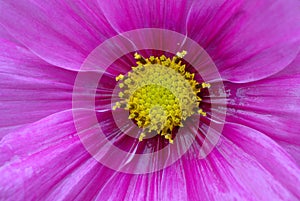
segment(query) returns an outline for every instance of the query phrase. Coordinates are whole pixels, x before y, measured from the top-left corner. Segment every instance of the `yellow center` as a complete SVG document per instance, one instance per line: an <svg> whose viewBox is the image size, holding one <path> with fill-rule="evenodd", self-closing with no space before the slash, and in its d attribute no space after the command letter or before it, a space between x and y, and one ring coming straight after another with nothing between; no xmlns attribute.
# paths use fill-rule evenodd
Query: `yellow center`
<svg viewBox="0 0 300 201"><path fill-rule="evenodd" d="M143 130L138 140L142 141L146 134L154 131L158 134L169 140L170 143L173 143L172 130L177 127L183 127L183 122L189 117L197 112L205 116L206 114L199 106L201 99L197 94L202 90L200 89L210 87L210 85L206 83L199 84L194 78L194 73L186 72L184 63L182 65L182 59L186 53L185 51L179 53L171 59L163 55L159 57L154 57L152 56L146 59L136 53L135 58L137 61L137 67L132 67L132 71L126 75L120 75L116 77L116 81L119 81L120 91L118 95L122 99L114 105L112 109L122 108L129 111L129 118L135 121L139 128Z"/></svg>

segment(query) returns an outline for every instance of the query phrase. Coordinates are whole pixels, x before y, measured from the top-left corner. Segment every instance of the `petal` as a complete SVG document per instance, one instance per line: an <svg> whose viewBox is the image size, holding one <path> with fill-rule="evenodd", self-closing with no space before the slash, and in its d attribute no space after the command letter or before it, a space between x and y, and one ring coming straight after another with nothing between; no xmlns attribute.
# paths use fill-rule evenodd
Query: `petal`
<svg viewBox="0 0 300 201"><path fill-rule="evenodd" d="M17 132L11 133L3 138L0 144L1 163L0 172L2 176L0 183L0 194L2 198L14 200L70 200L79 199L90 200L94 199L99 200L164 200L180 198L184 201L187 195L184 188L185 185L183 173L177 170L183 166L180 164L174 168L155 173L139 175L121 173L105 167L91 157L82 145L77 134L74 126L72 110L54 114L43 119ZM90 116L82 116L80 120L82 126L87 125L86 122L90 122ZM167 179L171 176L172 179Z"/></svg>
<svg viewBox="0 0 300 201"><path fill-rule="evenodd" d="M288 65L295 57L299 50L300 41L299 12L299 2L291 0L287 1L278 1L274 2L269 0L258 3L254 1L237 1L239 0L225 1L218 0L210 1L195 1L191 2L183 1L145 1L141 2L137 1L124 2L115 0L108 4L104 1L97 1L109 22L118 32L122 32L140 28L158 28L174 30L188 36L199 43L208 52L215 62L218 67L223 78L233 82L248 82L264 78L278 72Z"/></svg>
<svg viewBox="0 0 300 201"><path fill-rule="evenodd" d="M0 22L8 31L13 36L36 54L51 64L70 69L79 69L82 62L93 49L108 37L112 36L115 32L111 29L109 25L105 20L98 8L94 3L87 3L83 1L70 2L40 1L30 2L21 0L14 2L10 1L2 2L0 8L1 15Z"/></svg>
<svg viewBox="0 0 300 201"><path fill-rule="evenodd" d="M1 163L0 171L2 176L0 183L0 194L2 199L17 200L44 200L44 198L58 200L70 198L74 199L80 191L84 189L95 172L101 170L101 165L92 158L82 145L76 133L71 110L53 114L17 132L11 133L4 137L0 143ZM81 181L78 185L74 185L74 189L61 192L59 190L66 190L70 187L64 183L66 179L70 182ZM83 121L89 119L82 117ZM100 179L97 184L102 184ZM104 173L101 178L105 178ZM56 186L60 187L57 190ZM80 172L80 174L75 173Z"/></svg>
<svg viewBox="0 0 300 201"><path fill-rule="evenodd" d="M102 200L107 197L114 200L124 197L128 192L126 187L130 185L132 189L137 184L133 178L134 176L138 181L140 177L129 174L120 173L103 166L90 155L83 146L79 138L74 123L72 110L69 110L51 115L20 130L7 135L0 141L0 165L0 174L2 175L0 183L0 192L1 198L9 200L72 200L76 199L83 200L92 200L99 196ZM78 120L80 126L86 126L90 126L91 117L82 115ZM117 186L122 186L122 188L114 188ZM89 127L85 129L89 131Z"/></svg>
<svg viewBox="0 0 300 201"><path fill-rule="evenodd" d="M170 1L159 1L157 0L153 1L149 0L143 1L127 1L113 0L108 3L104 1L98 0L99 6L110 24L120 33L125 31L129 31L134 29L149 28L161 28L168 29L181 32L185 32L185 24L188 13L188 10L191 6L191 2L186 0L180 1L168 0Z"/></svg>
<svg viewBox="0 0 300 201"><path fill-rule="evenodd" d="M260 2L252 1L234 1L212 1L209 6L205 4L208 2L195 2L191 8L189 17L187 21L187 35L200 43L208 52L218 67L223 78L232 82L247 82L265 78L278 72L291 63L298 53L300 45L300 19L299 10L300 2L291 0L287 1L276 1L268 0Z"/></svg>
<svg viewBox="0 0 300 201"><path fill-rule="evenodd" d="M196 158L194 151L188 153L182 160L184 165L183 170L186 176L186 186L190 200L299 200L300 170L286 152L277 144L272 140L256 130L237 124L227 124L224 129L223 134L219 143L207 158L201 160Z"/></svg>
<svg viewBox="0 0 300 201"><path fill-rule="evenodd" d="M227 121L242 124L255 129L267 135L279 143L286 148L290 150L292 154L300 165L300 159L299 154L295 155L293 150L299 150L300 146L300 138L299 134L300 126L300 116L299 112L300 106L300 89L299 85L300 81L300 72L299 68L300 62L300 55L296 60L283 71L269 78L255 82L244 84L232 84L228 83L224 85L230 90L228 99L227 112ZM221 109L224 106L220 106Z"/></svg>
<svg viewBox="0 0 300 201"><path fill-rule="evenodd" d="M291 200L298 196L299 189L299 171L281 148L271 140L257 131L238 125L227 126L224 131L225 136L217 148L208 158L201 160L193 158L194 152L188 154L168 168L154 173L140 175L124 174L104 167L97 162L86 152L77 135L73 120L72 111L65 111L50 116L35 123L19 132L12 133L4 137L0 144L1 156L5 156L5 162L0 168L2 178L0 182L0 193L2 197L14 200L45 200L100 199L145 200L195 199L208 200L230 200L234 199L263 200L272 199ZM91 118L83 116L80 120L85 125Z"/></svg>
<svg viewBox="0 0 300 201"><path fill-rule="evenodd" d="M0 108L1 113L0 120L0 138L8 132L16 129L21 125L31 123L44 117L59 111L71 108L73 84L77 73L71 71L62 69L51 65L45 62L33 54L25 47L5 39L0 39L1 44L0 51L0 87L1 85Z"/></svg>
<svg viewBox="0 0 300 201"><path fill-rule="evenodd" d="M226 126L223 136L219 145L207 158L202 160L195 158L195 152L191 149L189 153L172 165L159 172L131 177L123 175L114 175L99 193L97 198L116 199L120 196L123 200L230 200L297 200L299 197L299 190L300 174L299 170L283 149L271 140L260 133L252 129L243 126L231 124ZM113 188L117 185L128 189L125 199L123 190L118 194L119 188Z"/></svg>
<svg viewBox="0 0 300 201"><path fill-rule="evenodd" d="M114 174L107 182L105 186L100 190L96 200L149 200L188 200L189 193L186 188L186 184L185 177L183 169L184 168L182 162L179 161L167 168L158 172L146 174L138 175L118 174Z"/></svg>

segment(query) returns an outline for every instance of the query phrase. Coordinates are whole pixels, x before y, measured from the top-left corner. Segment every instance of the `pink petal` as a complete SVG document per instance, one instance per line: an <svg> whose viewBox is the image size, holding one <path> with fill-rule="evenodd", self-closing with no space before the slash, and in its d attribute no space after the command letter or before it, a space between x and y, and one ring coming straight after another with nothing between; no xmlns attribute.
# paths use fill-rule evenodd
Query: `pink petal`
<svg viewBox="0 0 300 201"><path fill-rule="evenodd" d="M290 0L288 1L275 1L269 0L257 3L256 1L222 1L218 0L210 1L196 1L192 2L180 1L132 1L128 2L113 0L109 4L104 1L97 1L107 19L118 32L122 32L140 28L160 28L173 30L188 36L199 43L208 52L215 62L223 78L235 82L247 82L264 78L278 72L288 65L295 57L299 49L300 43L299 2Z"/></svg>
<svg viewBox="0 0 300 201"><path fill-rule="evenodd" d="M300 177L300 170L287 153L277 144L272 140L256 130L240 125L234 124L227 124L224 129L223 134L218 145L215 149L207 158L202 160L198 159L194 151L189 152L186 156L182 158L183 166L181 170L185 172L186 178L186 187L190 200L284 200L298 200L300 197L299 191Z"/></svg>
<svg viewBox="0 0 300 201"><path fill-rule="evenodd" d="M0 40L1 44L0 51L0 84L1 88L0 97L0 109L1 113L0 118L0 138L8 132L16 129L23 124L31 123L44 117L59 111L71 108L71 103L73 84L77 73L53 66L45 62L38 57L31 53L28 49L21 45L5 40Z"/></svg>
<svg viewBox="0 0 300 201"><path fill-rule="evenodd" d="M188 36L199 42L208 52L216 63L223 78L235 82L247 82L264 78L278 72L288 65L296 56L299 50L300 42L300 28L299 1L276 1L268 0L264 1L226 1L222 3L219 1L214 1L209 4L200 1L191 6L190 15L187 21Z"/></svg>
<svg viewBox="0 0 300 201"><path fill-rule="evenodd" d="M271 140L255 130L243 126L233 125L227 125L224 131L224 135L215 150L204 160L197 159L197 154L191 149L189 153L172 165L159 172L145 175L138 175L122 180L127 176L117 174L111 178L100 192L97 198L113 199L117 199L118 190L113 187L116 185L121 185L128 190L125 199L123 197L123 190L119 195L125 200L212 200L298 200L299 196L300 171L283 149ZM126 184L123 186L120 180ZM127 182L131 179L130 183Z"/></svg>
<svg viewBox="0 0 300 201"><path fill-rule="evenodd" d="M2 178L0 181L0 194L3 199L8 198L12 200L70 200L79 199L90 200L95 199L106 200L115 200L119 199L126 200L150 200L186 198L185 183L183 172L178 171L182 165L176 166L167 170L151 174L136 175L120 173L105 167L92 158L82 145L79 139L74 126L72 110L57 113L39 121L18 132L11 133L3 138L0 144L1 163L0 172ZM82 116L80 121L84 125L91 120L89 116ZM166 179L171 176L172 180Z"/></svg>
<svg viewBox="0 0 300 201"><path fill-rule="evenodd" d="M48 117L37 122L18 132L11 133L5 136L0 143L1 163L0 171L2 176L1 182L0 194L3 199L8 198L12 200L41 200L42 197L46 197L49 192L50 194L50 189L54 190L56 185L63 181L72 171L90 158L89 154L84 149L78 137L75 130L71 111L66 111Z"/></svg>
<svg viewBox="0 0 300 201"><path fill-rule="evenodd" d="M269 78L255 82L244 84L226 84L226 88L230 89L230 94L227 107L227 120L231 122L242 124L255 129L267 135L282 145L293 153L300 148L300 138L299 134L300 126L300 116L299 112L300 106L300 90L299 86L300 80L300 72L299 68L300 60L300 55L296 60L283 71ZM300 159L299 155L292 154L300 165Z"/></svg>
<svg viewBox="0 0 300 201"><path fill-rule="evenodd" d="M189 194L186 188L186 183L185 172L181 170L184 168L182 162L176 162L175 164L161 171L153 173L140 175L135 175L115 173L107 182L105 186L100 190L97 196L97 200L128 200L188 200ZM117 189L116 186L120 186Z"/></svg>
<svg viewBox="0 0 300 201"><path fill-rule="evenodd" d="M171 166L161 171L147 174L135 175L120 173L102 166L88 154L82 145L77 135L74 125L72 111L65 111L50 116L35 123L19 132L11 133L3 138L0 145L0 152L3 160L0 169L2 177L0 181L0 193L2 197L17 200L46 200L101 199L114 200L118 199L127 200L172 200L176 199L227 200L237 199L248 200L291 200L299 197L299 170L285 152L274 142L257 131L238 125L228 125L224 131L224 136L216 149L206 159L198 160L194 152L190 152ZM82 116L80 120L84 125L90 121L90 117Z"/></svg>
<svg viewBox="0 0 300 201"><path fill-rule="evenodd" d="M113 0L108 3L105 1L98 0L99 6L110 24L120 33L125 31L129 31L134 29L149 28L160 28L172 30L177 31L183 33L186 27L185 25L189 10L188 10L191 6L191 2L186 0L180 1L169 0L169 1L148 0L144 1L125 1Z"/></svg>
<svg viewBox="0 0 300 201"><path fill-rule="evenodd" d="M79 69L83 61L90 52L106 38L112 36L114 32L101 14L97 7L94 3L87 3L83 1L70 2L40 1L30 2L22 0L18 1L10 1L2 2L0 9L1 14L0 18L0 22L8 31L12 35L36 54L51 64L70 69Z"/></svg>

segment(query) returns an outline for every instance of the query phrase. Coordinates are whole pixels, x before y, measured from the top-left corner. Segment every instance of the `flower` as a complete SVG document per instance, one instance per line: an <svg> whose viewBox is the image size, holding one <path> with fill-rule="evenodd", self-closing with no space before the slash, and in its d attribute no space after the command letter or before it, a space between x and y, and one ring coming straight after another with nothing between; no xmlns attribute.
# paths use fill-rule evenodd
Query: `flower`
<svg viewBox="0 0 300 201"><path fill-rule="evenodd" d="M0 30L1 41L0 62L1 109L0 124L0 176L0 197L4 200L188 200L300 200L300 152L299 139L300 115L298 109L300 105L299 92L300 73L299 68L300 19L298 1L237 1L129 1L38 1L32 2L20 0L0 2ZM203 48L221 75L221 79L210 79L211 89L202 94L203 110L207 112L207 117L201 117L199 125L192 121L181 129L185 133L195 133L197 141L192 141L188 149L182 156L176 145L183 142L180 133L173 139L175 147L158 136L148 143L122 135L117 123L126 126L127 117L114 119L110 103L114 98L112 89L116 84L115 77L122 73L126 74L134 63L129 53L117 58L113 64L97 72L82 67L89 67L96 62L107 62L105 58L115 58L113 52L108 49L96 49L114 36L129 38L128 32L144 28L156 28L169 31L168 45L179 46L173 41L176 33L180 33L179 38L184 35L187 42L190 38ZM106 159L110 163L104 164L100 150L113 154L107 141L94 141L99 124L105 137L129 154L125 155L130 158L133 153L141 154L161 149L166 146L173 150L166 158L157 158L153 161L137 161L134 165L139 168L171 163L161 169L144 173L132 173L116 170L110 167L121 162L108 155ZM218 118L225 114L227 110L224 128L214 148L205 158L199 159L197 155L203 144L201 135L206 135L209 123L219 119L211 119L211 114L216 113ZM126 40L129 46L139 42L151 44L150 36L141 35L138 31L135 40ZM166 52L147 49L139 52L146 57L160 56ZM78 107L96 105L98 123L94 124L94 115L86 115L96 111ZM96 50L102 52L103 60L90 54ZM116 43L107 43L113 48L127 49ZM187 57L199 54L189 47ZM171 57L175 50L171 49L166 54ZM226 100L223 96L222 84L225 88ZM132 164L128 159L123 165ZM99 80L99 73L102 77L98 83L92 82ZM89 102L91 97L95 97L94 102ZM97 94L90 95L95 89ZM218 107L210 107L211 103Z"/></svg>

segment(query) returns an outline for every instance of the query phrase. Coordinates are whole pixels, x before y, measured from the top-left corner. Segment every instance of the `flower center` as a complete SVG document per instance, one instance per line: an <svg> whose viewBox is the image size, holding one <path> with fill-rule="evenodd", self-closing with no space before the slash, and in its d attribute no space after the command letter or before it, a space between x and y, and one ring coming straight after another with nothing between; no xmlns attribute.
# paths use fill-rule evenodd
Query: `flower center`
<svg viewBox="0 0 300 201"><path fill-rule="evenodd" d="M120 91L118 95L122 99L114 105L112 109L122 108L129 111L129 119L131 119L143 130L139 137L139 141L142 141L146 134L154 131L169 141L169 143L173 143L173 138L172 134L174 129L179 127L183 127L183 124L186 119L196 113L198 113L204 116L207 114L199 107L201 99L197 94L204 88L209 88L211 84L203 83L201 84L194 79L194 73L187 72L183 63L182 65L182 58L186 55L187 51L183 51L176 54L172 59L165 56L156 57L152 56L146 59L135 52L135 58L137 61L137 66L131 68L133 70L126 75L120 75L116 77L116 81L119 81Z"/></svg>

